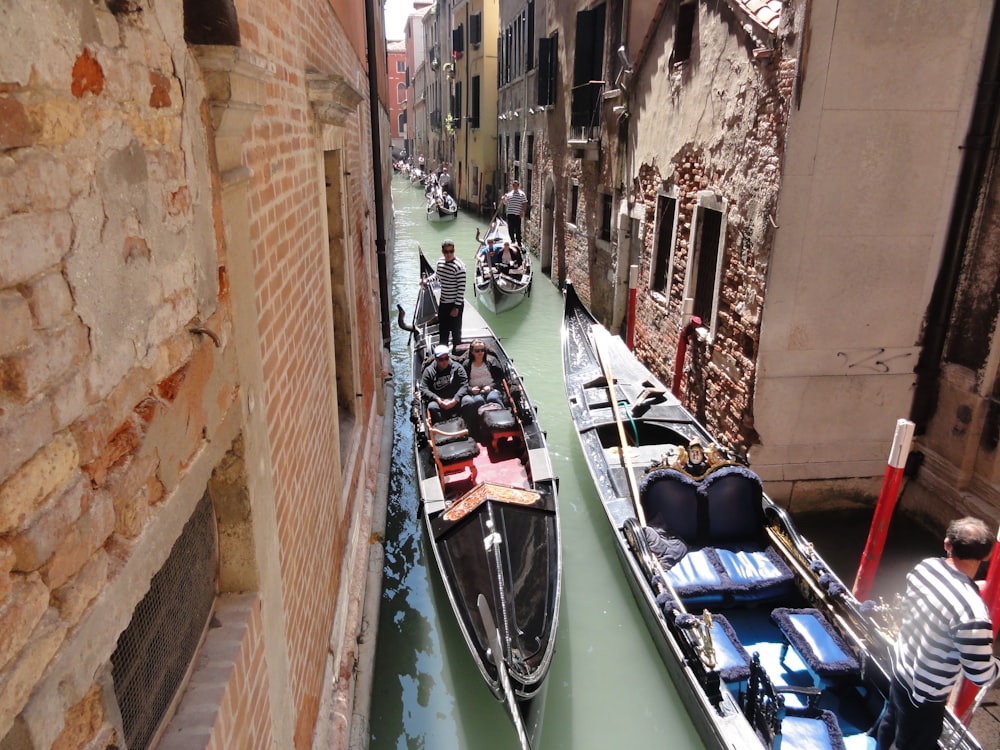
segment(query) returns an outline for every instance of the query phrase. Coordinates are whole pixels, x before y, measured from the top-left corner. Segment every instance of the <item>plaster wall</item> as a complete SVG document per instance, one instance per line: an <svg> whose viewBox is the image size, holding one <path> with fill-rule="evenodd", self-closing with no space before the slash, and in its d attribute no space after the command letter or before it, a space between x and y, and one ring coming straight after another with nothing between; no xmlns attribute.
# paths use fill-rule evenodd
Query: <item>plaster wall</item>
<svg viewBox="0 0 1000 750"><path fill-rule="evenodd" d="M774 246L767 278L767 297L761 333L755 412L761 443L753 452L753 466L767 480L824 479L852 476L877 476L883 471L896 421L909 415L924 313L938 268L953 195L962 144L975 92L991 2L958 2L942 13L939 3L921 1L890 5L850 0L840 3L811 3L801 75L801 97L791 115Z"/></svg>

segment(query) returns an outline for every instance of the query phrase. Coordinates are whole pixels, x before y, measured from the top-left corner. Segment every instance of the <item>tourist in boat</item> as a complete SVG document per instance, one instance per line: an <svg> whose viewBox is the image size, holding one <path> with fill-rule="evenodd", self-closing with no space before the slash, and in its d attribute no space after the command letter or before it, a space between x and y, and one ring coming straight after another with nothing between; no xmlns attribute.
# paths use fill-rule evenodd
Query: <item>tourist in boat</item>
<svg viewBox="0 0 1000 750"><path fill-rule="evenodd" d="M999 663L992 655L992 626L988 609L974 580L981 563L989 559L994 546L994 538L984 521L966 516L950 523L944 540L945 558L936 557L923 560L907 575L903 614L893 654L890 700L878 729L877 750L936 750L949 696L961 673L978 686L987 685L997 677Z"/></svg>
<svg viewBox="0 0 1000 750"><path fill-rule="evenodd" d="M523 263L523 256L518 245L505 241L502 246L497 248L493 257L494 265L498 266L504 273L516 273L516 271Z"/></svg>
<svg viewBox="0 0 1000 750"><path fill-rule="evenodd" d="M438 261L434 273L420 281L421 285L436 278L440 285L440 294L438 314L439 322L439 344L448 345L450 339L452 347L457 347L461 342L462 320L467 273L464 263L456 256L454 241L447 239L442 242L442 256Z"/></svg>
<svg viewBox="0 0 1000 750"><path fill-rule="evenodd" d="M449 195L451 194L451 177L446 166L442 166L440 173L438 176L438 183L444 192Z"/></svg>
<svg viewBox="0 0 1000 750"><path fill-rule="evenodd" d="M434 360L425 367L421 376L419 389L432 424L460 415L474 415L477 409L469 392L468 375L463 365L451 359L448 345L438 344L434 349Z"/></svg>
<svg viewBox="0 0 1000 750"><path fill-rule="evenodd" d="M485 342L480 339L474 339L470 346L470 357L465 367L469 382L469 393L476 403L477 408L490 403L503 407L503 400L501 394L505 373L498 360L487 352Z"/></svg>

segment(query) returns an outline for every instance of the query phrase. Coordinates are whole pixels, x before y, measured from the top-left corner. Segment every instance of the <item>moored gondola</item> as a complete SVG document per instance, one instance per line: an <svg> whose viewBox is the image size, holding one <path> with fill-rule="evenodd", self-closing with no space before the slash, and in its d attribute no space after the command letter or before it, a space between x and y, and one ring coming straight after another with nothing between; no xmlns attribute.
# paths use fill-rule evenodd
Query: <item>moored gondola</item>
<svg viewBox="0 0 1000 750"><path fill-rule="evenodd" d="M432 360L438 334L437 313L439 289L436 280L420 286L412 322L404 323L404 310L399 309L399 324L410 331L413 393L411 412L415 441L416 476L423 519L440 576L464 638L483 679L513 719L522 747L528 747L540 721L537 710L554 653L561 591L561 556L557 502L557 484L543 433L521 379L502 344L479 314L466 308L463 324L463 341L481 340L503 372L502 404L485 404L472 418L467 415L432 423L418 387L423 370ZM452 349L451 357L461 359L470 355L467 342ZM434 270L421 253L421 279Z"/></svg>
<svg viewBox="0 0 1000 750"><path fill-rule="evenodd" d="M629 584L662 658L708 748L803 750L817 748L875 750L874 732L886 704L890 648L894 630L893 613L871 602L859 603L799 532L786 512L768 498L757 475L741 460L716 444L708 432L618 338L601 327L568 284L562 332L564 378L572 418ZM949 711L940 743L945 750L972 750L981 746Z"/></svg>
<svg viewBox="0 0 1000 750"><path fill-rule="evenodd" d="M514 267L497 262L487 254L477 252L474 292L480 303L493 313L498 314L514 308L530 295L532 280L532 271L530 254L526 248L520 247L522 262ZM495 216L490 225L485 236L479 240L484 244L492 237L500 246L511 240L506 221L499 216Z"/></svg>

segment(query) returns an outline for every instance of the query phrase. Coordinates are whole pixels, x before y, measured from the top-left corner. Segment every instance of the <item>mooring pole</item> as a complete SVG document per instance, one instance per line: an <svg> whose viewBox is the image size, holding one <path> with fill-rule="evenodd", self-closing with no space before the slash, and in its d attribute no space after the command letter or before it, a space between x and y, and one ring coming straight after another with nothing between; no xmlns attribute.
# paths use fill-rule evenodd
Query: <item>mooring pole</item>
<svg viewBox="0 0 1000 750"><path fill-rule="evenodd" d="M638 273L639 269L638 265L631 265L629 272L629 284L626 344L630 351L634 350L635 319L637 295Z"/></svg>
<svg viewBox="0 0 1000 750"><path fill-rule="evenodd" d="M904 468L909 451L914 429L914 423L905 419L898 419L896 429L880 494L877 503L867 541L862 556L853 588L853 594L859 600L867 599L882 555L890 521L897 501Z"/></svg>

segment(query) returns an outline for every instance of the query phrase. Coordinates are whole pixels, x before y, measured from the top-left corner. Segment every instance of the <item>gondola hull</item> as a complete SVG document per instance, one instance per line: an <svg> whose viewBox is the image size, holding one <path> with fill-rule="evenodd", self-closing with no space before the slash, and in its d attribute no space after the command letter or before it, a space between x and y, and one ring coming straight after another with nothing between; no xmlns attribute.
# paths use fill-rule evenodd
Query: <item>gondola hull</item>
<svg viewBox="0 0 1000 750"><path fill-rule="evenodd" d="M483 425L460 425L478 435L440 444L439 426L429 422L417 385L437 338L437 281L420 287L412 324L400 323L410 330L413 394L411 417L414 426L416 473L423 519L438 571L469 651L488 687L504 704L519 730L538 724L537 716L529 716L532 702L538 703L554 653L561 591L562 570L556 481L543 433L513 362L481 316L467 307L463 324L464 342L480 338L505 371L505 408L483 413ZM498 664L490 647L493 626L503 652ZM421 276L428 275L432 269L421 254ZM467 344L454 350L453 356L463 357Z"/></svg>
<svg viewBox="0 0 1000 750"><path fill-rule="evenodd" d="M823 747L875 748L873 735L888 693L892 624L890 613L860 604L796 529L787 513L765 496L759 479L745 464L714 444L712 436L625 346L598 324L571 286L567 286L562 334L564 378L573 422L628 582L664 663L707 747L764 750L778 737L783 750ZM949 712L941 746L971 750L980 747Z"/></svg>

